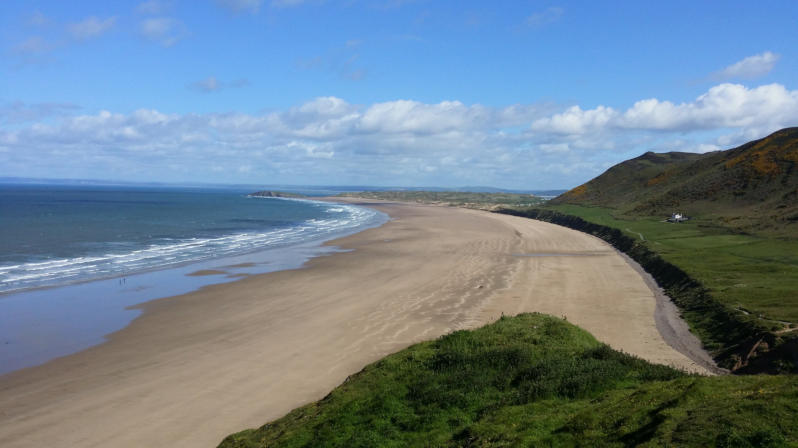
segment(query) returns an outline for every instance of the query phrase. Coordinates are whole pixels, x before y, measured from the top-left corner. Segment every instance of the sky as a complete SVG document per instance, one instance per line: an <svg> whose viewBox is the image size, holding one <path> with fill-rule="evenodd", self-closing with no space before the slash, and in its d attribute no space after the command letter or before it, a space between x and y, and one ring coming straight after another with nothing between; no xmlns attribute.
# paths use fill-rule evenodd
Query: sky
<svg viewBox="0 0 798 448"><path fill-rule="evenodd" d="M573 188L615 164L649 151L705 152L731 148L785 127L798 126L798 3L794 1L646 1L250 0L42 1L0 0L0 176L187 183L409 186L489 186L521 190Z"/></svg>

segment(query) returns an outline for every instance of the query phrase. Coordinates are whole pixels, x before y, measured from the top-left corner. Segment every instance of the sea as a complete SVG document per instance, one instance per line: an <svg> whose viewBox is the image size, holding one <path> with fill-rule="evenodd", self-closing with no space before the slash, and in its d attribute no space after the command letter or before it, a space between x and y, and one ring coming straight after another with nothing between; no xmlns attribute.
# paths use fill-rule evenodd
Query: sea
<svg viewBox="0 0 798 448"><path fill-rule="evenodd" d="M252 197L251 190L235 189L64 185L0 185L0 374L42 363L102 343L109 334L122 328L141 313L134 305L150 300L189 292L209 284L233 281L252 274L299 268L309 259L340 250L322 243L383 224L389 217L375 210L353 205L302 199Z"/></svg>

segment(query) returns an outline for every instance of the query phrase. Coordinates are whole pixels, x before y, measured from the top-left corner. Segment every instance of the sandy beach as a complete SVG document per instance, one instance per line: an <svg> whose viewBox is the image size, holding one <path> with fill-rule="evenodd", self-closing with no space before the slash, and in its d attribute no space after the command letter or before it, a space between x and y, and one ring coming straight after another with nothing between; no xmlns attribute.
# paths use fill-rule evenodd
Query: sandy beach
<svg viewBox="0 0 798 448"><path fill-rule="evenodd" d="M705 369L665 341L696 357L703 356L674 316L675 311L658 302L656 293L639 272L609 245L594 237L548 223L478 211L433 206L369 202L394 218L384 225L330 243L346 251L313 259L302 269L251 276L232 283L211 286L192 293L142 304L144 313L129 326L109 336L109 342L48 363L0 377L0 447L215 447L227 434L260 425L310 401L317 400L365 365L411 344L456 330L477 327L504 315L537 311L565 317L615 348L652 361L705 373Z"/></svg>

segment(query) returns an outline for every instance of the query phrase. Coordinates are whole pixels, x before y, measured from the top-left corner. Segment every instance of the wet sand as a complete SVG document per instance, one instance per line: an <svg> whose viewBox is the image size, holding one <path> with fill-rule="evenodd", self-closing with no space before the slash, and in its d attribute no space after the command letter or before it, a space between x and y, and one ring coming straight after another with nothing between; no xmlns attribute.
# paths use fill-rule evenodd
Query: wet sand
<svg viewBox="0 0 798 448"><path fill-rule="evenodd" d="M318 399L367 364L411 344L460 329L477 327L506 315L534 310L565 317L617 349L657 362L706 373L702 367L666 343L656 326L656 295L638 272L617 252L598 238L547 223L471 210L405 204L369 202L394 218L387 224L330 243L349 251L312 259L304 268L250 276L235 282L211 286L192 293L142 304L143 314L128 327L111 335L107 343L39 366L0 376L0 447L58 447L214 447L229 433L263 424L303 404Z"/></svg>

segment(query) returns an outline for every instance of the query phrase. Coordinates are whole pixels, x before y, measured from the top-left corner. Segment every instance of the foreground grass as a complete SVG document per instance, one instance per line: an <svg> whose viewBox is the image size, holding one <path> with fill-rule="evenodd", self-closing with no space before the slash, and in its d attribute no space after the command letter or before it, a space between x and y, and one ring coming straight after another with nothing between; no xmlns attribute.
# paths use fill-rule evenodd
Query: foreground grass
<svg viewBox="0 0 798 448"><path fill-rule="evenodd" d="M695 220L677 224L661 223L662 218L630 218L615 216L612 209L571 205L552 205L545 208L580 217L590 222L616 228L631 236L644 239L647 246L669 262L679 267L706 287L717 300L736 309L740 309L772 321L772 330L783 327L775 321L798 323L798 240L754 235L736 234L710 220Z"/></svg>
<svg viewBox="0 0 798 448"><path fill-rule="evenodd" d="M322 400L297 409L277 421L227 437L219 447L230 448L271 447L542 446L658 446L672 444L682 446L798 446L798 376L697 377L622 354L601 344L585 331L556 318L538 314L530 314L504 319L475 331L460 331L430 342L420 343L371 365L349 379Z"/></svg>

